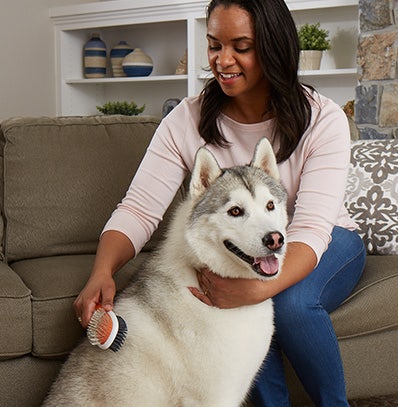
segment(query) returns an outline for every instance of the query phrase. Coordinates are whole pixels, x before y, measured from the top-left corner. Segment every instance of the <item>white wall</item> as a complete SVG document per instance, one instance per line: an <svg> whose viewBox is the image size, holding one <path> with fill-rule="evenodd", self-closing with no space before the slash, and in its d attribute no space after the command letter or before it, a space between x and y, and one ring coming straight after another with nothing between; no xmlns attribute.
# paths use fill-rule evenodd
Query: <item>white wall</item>
<svg viewBox="0 0 398 407"><path fill-rule="evenodd" d="M46 115L51 116L55 115L55 77L53 25L49 17L49 8L53 7L91 2L95 0L1 0L0 23L0 120L13 116L37 116Z"/></svg>

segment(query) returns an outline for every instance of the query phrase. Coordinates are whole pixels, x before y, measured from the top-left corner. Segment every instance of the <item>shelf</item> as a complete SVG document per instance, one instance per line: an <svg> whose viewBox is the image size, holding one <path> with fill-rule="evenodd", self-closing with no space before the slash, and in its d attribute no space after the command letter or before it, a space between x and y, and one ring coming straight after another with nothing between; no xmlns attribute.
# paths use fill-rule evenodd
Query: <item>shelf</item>
<svg viewBox="0 0 398 407"><path fill-rule="evenodd" d="M147 105L146 113L161 116L163 102L168 98L180 98L197 95L203 90L204 81L213 75L202 68L207 66L206 18L205 11L208 0L174 0L167 2L160 0L114 0L51 8L49 14L55 29L55 43L57 51L56 73L57 81L57 115L73 115L92 114L95 107L109 100L125 100L133 98L136 103ZM315 87L319 92L341 104L352 99L358 80L357 68L335 69L335 67L357 66L355 60L358 32L358 0L285 0L297 25L318 20L329 31L333 41L332 49L323 55L321 69L317 71L298 71L302 81ZM154 70L149 77L109 77L93 79L84 78L82 72L82 50L91 32L98 32L109 47L124 39L133 47L140 47L153 58ZM173 73L186 48L188 52L188 75L164 74Z"/></svg>
<svg viewBox="0 0 398 407"><path fill-rule="evenodd" d="M213 77L213 76L212 72L203 72L198 75L198 79L203 80L209 79Z"/></svg>
<svg viewBox="0 0 398 407"><path fill-rule="evenodd" d="M100 19L108 18L111 16L118 19L132 18L154 21L158 16L166 14L167 16L182 12L184 17L189 13L198 13L205 16L205 9L208 2L200 0L174 0L166 4L161 0L128 0L115 0L109 1L89 3L69 6L59 6L50 9L50 17L56 22L63 24L77 24L79 28L84 24L91 21L96 22ZM325 8L331 8L353 6L358 6L358 0L285 0L288 7L291 11L300 10L313 10Z"/></svg>
<svg viewBox="0 0 398 407"><path fill-rule="evenodd" d="M331 76L335 77L338 76L355 77L358 75L357 70L356 68L347 68L345 69L327 69L315 70L299 71L298 74L300 76L311 76L316 77L314 76L321 77Z"/></svg>
<svg viewBox="0 0 398 407"><path fill-rule="evenodd" d="M76 29L113 26L131 25L132 20L136 24L182 20L186 20L188 14L205 16L207 2L198 0L174 0L168 3L161 0L115 0L111 1L96 2L67 6L62 6L51 8L49 14L55 25L67 29Z"/></svg>
<svg viewBox="0 0 398 407"><path fill-rule="evenodd" d="M347 7L352 6L358 6L358 0L286 0L286 3L291 11L295 11L297 10L301 11L308 10L315 10L325 8Z"/></svg>
<svg viewBox="0 0 398 407"><path fill-rule="evenodd" d="M300 76L311 76L315 77L315 76L319 77L334 76L332 77L339 76L353 77L357 76L357 68L348 68L346 69L325 69L317 70L299 71L298 74ZM213 77L212 73L208 72L204 72L199 75L197 79L205 80Z"/></svg>
<svg viewBox="0 0 398 407"><path fill-rule="evenodd" d="M135 77L113 77L85 79L66 79L65 82L67 84L105 84L133 82L152 82L175 81L185 81L188 79L188 75L155 75L157 76Z"/></svg>

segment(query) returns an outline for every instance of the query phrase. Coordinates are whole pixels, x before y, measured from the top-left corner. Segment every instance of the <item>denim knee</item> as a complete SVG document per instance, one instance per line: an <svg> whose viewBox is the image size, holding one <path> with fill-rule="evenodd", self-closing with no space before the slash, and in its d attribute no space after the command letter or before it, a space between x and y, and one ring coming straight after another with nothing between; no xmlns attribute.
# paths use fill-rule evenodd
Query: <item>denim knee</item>
<svg viewBox="0 0 398 407"><path fill-rule="evenodd" d="M356 232L347 230L340 227L334 227L332 234L332 239L327 250L320 260L317 266L306 278L285 290L274 297L275 318L277 326L281 318L294 325L300 324L302 319L319 307L323 307L329 312L335 309L341 302L345 300L357 283L363 271L365 262L366 254L363 242Z"/></svg>

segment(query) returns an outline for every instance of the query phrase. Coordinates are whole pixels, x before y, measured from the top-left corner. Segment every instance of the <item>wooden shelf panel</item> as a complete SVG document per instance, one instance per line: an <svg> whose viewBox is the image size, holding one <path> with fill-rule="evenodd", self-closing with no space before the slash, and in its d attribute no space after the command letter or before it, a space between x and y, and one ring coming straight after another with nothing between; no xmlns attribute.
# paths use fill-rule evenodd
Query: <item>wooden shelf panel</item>
<svg viewBox="0 0 398 407"><path fill-rule="evenodd" d="M357 76L357 69L355 68L347 68L345 69L325 69L317 70L299 71L298 74L300 76L320 76L318 77L325 76Z"/></svg>
<svg viewBox="0 0 398 407"><path fill-rule="evenodd" d="M355 68L349 68L345 69L323 69L319 70L299 71L298 74L300 76L317 76L321 77L332 76L345 76L350 77L350 76L354 77L357 76L357 69ZM211 78L213 76L212 74L208 72L204 72L199 75L198 78L203 80Z"/></svg>
<svg viewBox="0 0 398 407"><path fill-rule="evenodd" d="M325 8L347 7L354 6L358 6L358 0L286 0L286 3L291 11L309 10L313 10Z"/></svg>
<svg viewBox="0 0 398 407"><path fill-rule="evenodd" d="M175 81L186 81L189 77L186 75L155 75L157 76L135 77L115 77L83 79L69 79L65 80L65 84L110 84L115 83L138 82L152 82Z"/></svg>

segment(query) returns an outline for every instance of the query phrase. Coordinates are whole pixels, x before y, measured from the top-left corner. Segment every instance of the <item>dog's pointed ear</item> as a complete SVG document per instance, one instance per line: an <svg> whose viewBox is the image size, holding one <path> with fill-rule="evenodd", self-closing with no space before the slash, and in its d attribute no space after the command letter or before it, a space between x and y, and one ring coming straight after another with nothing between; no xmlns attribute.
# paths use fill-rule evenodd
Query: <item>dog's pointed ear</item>
<svg viewBox="0 0 398 407"><path fill-rule="evenodd" d="M279 173L277 165L276 158L270 143L267 138L262 138L258 143L255 150L253 159L251 163L251 166L260 168L270 175L273 179L279 180Z"/></svg>
<svg viewBox="0 0 398 407"><path fill-rule="evenodd" d="M195 159L194 167L192 173L189 190L192 197L196 198L203 194L208 187L221 175L222 171L219 166L214 156L210 151L203 147L197 151Z"/></svg>

